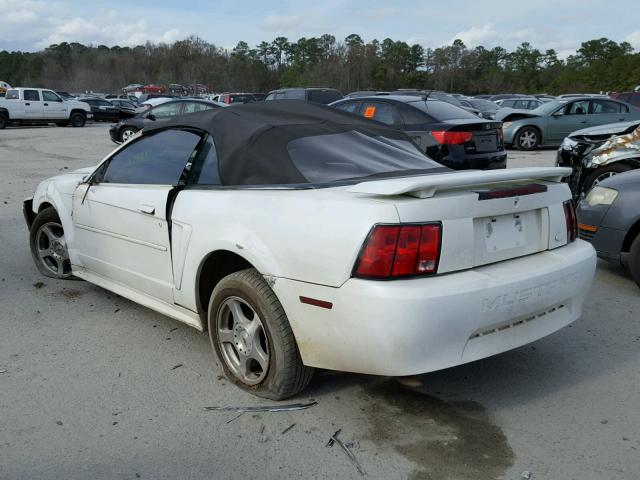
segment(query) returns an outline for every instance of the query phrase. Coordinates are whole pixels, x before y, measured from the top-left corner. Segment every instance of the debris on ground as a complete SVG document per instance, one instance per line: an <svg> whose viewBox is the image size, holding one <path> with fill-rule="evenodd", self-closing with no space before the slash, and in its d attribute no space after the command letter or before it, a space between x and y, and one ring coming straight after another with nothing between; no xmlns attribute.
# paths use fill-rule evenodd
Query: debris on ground
<svg viewBox="0 0 640 480"><path fill-rule="evenodd" d="M33 287L37 289L40 289L46 285L42 282L40 281L33 283Z"/></svg>
<svg viewBox="0 0 640 480"><path fill-rule="evenodd" d="M523 480L530 480L532 477L532 473L529 471L522 471L520 479Z"/></svg>
<svg viewBox="0 0 640 480"><path fill-rule="evenodd" d="M175 327L171 329L170 328L169 333L175 332L174 331L178 330L178 327Z"/></svg>
<svg viewBox="0 0 640 480"><path fill-rule="evenodd" d="M281 435L283 435L285 434L295 427L296 423L293 423L288 427L284 429L281 433Z"/></svg>
<svg viewBox="0 0 640 480"><path fill-rule="evenodd" d="M284 405L260 406L248 406L244 407L226 406L222 407L218 406L213 406L203 407L208 411L233 411L242 413L253 412L270 412L274 413L281 412L286 412L303 410L319 404L315 401L307 403L300 403Z"/></svg>
<svg viewBox="0 0 640 480"><path fill-rule="evenodd" d="M338 429L332 436L326 446L331 447L337 443L346 454L351 461L354 465L359 473L363 476L367 475L366 474L361 465L360 465L352 451L348 448L346 444L341 441L338 437L342 429ZM354 444L350 443L352 445Z"/></svg>
<svg viewBox="0 0 640 480"><path fill-rule="evenodd" d="M172 370L175 370L183 366L183 364L178 364L174 366L170 369Z"/></svg>

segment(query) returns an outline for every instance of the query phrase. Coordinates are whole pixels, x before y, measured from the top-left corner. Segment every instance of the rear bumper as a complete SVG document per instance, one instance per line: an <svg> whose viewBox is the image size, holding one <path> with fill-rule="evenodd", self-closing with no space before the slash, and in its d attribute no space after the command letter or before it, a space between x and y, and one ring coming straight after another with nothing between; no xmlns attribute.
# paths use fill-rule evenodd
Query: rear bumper
<svg viewBox="0 0 640 480"><path fill-rule="evenodd" d="M350 279L338 289L278 278L273 288L285 308L305 364L322 368L371 374L401 376L439 370L490 356L527 344L552 333L574 321L579 317L595 271L596 257L592 245L580 240L554 250L461 272L427 278L384 282ZM300 303L300 295L333 303L331 310Z"/></svg>

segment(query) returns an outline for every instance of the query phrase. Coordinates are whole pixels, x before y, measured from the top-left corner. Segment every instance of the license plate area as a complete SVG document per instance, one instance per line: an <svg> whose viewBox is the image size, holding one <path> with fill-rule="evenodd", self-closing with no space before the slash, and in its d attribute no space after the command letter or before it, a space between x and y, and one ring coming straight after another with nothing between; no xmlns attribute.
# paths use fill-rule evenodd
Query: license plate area
<svg viewBox="0 0 640 480"><path fill-rule="evenodd" d="M497 139L497 134L494 133L490 134L474 134L475 143L476 151L481 152L487 152L496 151L498 142Z"/></svg>
<svg viewBox="0 0 640 480"><path fill-rule="evenodd" d="M547 249L548 245L548 227L544 226L543 218L546 213L546 209L535 210L483 217L474 219L475 255L474 265L480 265L526 255Z"/></svg>

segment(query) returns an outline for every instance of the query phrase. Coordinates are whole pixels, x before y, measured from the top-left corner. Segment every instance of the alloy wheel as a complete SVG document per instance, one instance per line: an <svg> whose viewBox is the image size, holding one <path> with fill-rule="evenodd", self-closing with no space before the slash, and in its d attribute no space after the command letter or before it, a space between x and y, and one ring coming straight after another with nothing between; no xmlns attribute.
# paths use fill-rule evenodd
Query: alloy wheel
<svg viewBox="0 0 640 480"><path fill-rule="evenodd" d="M36 248L39 260L44 267L53 274L58 276L67 277L71 276L71 266L69 257L63 228L61 224L56 222L49 222L42 225L38 230L36 234Z"/></svg>
<svg viewBox="0 0 640 480"><path fill-rule="evenodd" d="M243 299L235 295L226 299L219 307L216 320L217 332L217 338L222 356L227 366L236 377L246 384L257 385L267 376L270 359L268 338L262 321L255 310Z"/></svg>
<svg viewBox="0 0 640 480"><path fill-rule="evenodd" d="M523 132L520 136L520 144L523 148L528 149L534 148L537 143L537 134L530 130Z"/></svg>

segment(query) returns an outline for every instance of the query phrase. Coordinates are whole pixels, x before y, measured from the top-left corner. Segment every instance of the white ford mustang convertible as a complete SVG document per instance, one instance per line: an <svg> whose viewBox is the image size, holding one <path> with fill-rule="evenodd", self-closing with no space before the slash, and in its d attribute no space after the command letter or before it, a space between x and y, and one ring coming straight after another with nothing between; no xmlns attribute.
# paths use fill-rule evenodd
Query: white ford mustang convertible
<svg viewBox="0 0 640 480"><path fill-rule="evenodd" d="M576 238L576 219L569 188L559 180L571 171L557 167L455 172L425 157L406 135L385 125L327 107L292 101L275 101L191 114L146 129L95 166L44 180L24 206L33 257L41 274L57 278L79 277L210 334L211 344L227 375L242 388L266 398L282 399L295 395L309 384L315 367L397 377L446 368L513 349L555 332L578 318L593 277L596 259L591 245Z"/></svg>

